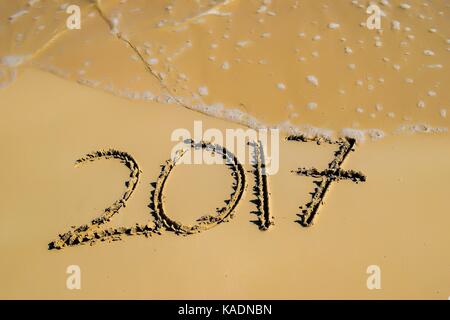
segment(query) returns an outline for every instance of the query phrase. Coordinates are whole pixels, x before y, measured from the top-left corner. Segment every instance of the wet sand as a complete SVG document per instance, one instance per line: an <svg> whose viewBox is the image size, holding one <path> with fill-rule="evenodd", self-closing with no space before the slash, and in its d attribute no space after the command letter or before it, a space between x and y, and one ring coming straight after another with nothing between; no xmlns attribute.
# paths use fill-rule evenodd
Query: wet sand
<svg viewBox="0 0 450 320"><path fill-rule="evenodd" d="M70 247L62 250L48 250L48 243L73 226L89 222L123 194L129 171L118 162L102 160L75 169L75 160L91 151L106 148L125 150L135 158L143 172L136 190L126 207L110 221L112 226L132 226L136 223L144 224L153 220L149 210L151 183L156 181L162 164L170 157L170 134L174 128L192 126L193 120L201 120L209 127L228 129L231 123L197 114L180 107L129 101L34 70L26 70L18 81L0 94L4 106L1 121L3 159L1 168L3 200L1 204L2 298L356 298L428 298L447 299L449 282L447 249L449 220L446 185L450 172L447 165L449 160L448 138L428 135L400 136L358 146L344 165L345 169L361 170L367 177L367 182L356 184L350 181L341 181L333 184L314 226L306 229L297 223L298 206L307 203L314 186L312 178L298 176L289 172L303 166L323 168L332 157L333 148L314 144L280 143L280 173L268 177L270 188L270 208L275 224L269 231L261 231L252 221L256 220L252 191L253 177L247 172L248 186L232 220L202 233L185 237L168 232L150 237L127 237L120 241ZM220 205L230 195L232 179L224 166L185 166L176 169L168 182L166 193L167 210L172 217L187 223ZM78 264L82 271L82 289L72 291L65 288L67 265ZM366 286L366 267L376 264L382 268L382 289L369 291Z"/></svg>

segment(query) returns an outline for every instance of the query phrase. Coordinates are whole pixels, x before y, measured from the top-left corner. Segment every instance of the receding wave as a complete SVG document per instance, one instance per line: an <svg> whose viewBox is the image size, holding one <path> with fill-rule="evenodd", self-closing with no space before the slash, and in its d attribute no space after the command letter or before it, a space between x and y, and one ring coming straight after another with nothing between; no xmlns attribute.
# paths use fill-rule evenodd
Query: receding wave
<svg viewBox="0 0 450 320"><path fill-rule="evenodd" d="M450 81L448 66L450 50L450 1L427 3L412 0L403 5L393 1L380 1L381 27L378 31L367 28L366 1L227 0L219 1L204 0L192 1L171 0L97 1L77 0L70 3L81 8L81 30L72 30L66 27L68 3L61 1L14 1L1 0L0 8L0 89L12 84L22 66L37 67L78 83L110 92L122 97L177 105L255 128L277 126L290 134L325 135L343 135L362 140L366 138L379 139L388 134L400 134L404 132L443 133L448 131L447 110L450 106L450 93L447 86Z"/></svg>

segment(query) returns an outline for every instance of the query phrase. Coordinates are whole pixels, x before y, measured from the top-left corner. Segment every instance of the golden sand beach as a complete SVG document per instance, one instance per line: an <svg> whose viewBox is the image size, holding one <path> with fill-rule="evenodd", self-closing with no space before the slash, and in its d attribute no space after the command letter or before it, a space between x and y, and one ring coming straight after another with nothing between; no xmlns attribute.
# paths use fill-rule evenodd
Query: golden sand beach
<svg viewBox="0 0 450 320"><path fill-rule="evenodd" d="M182 0L14 1L0 0L0 139L3 155L0 165L0 253L0 298L9 299L448 299L450 295L450 223L447 182L450 178L450 140L448 132L450 39L450 1L373 1L380 10L380 28L370 29L369 1L223 0ZM225 136L229 132L278 128L280 136L266 149L256 141L248 141L246 161L219 140L196 135L199 124L203 131ZM213 154L228 164L181 164L195 148L202 157ZM194 140L186 144L186 151L174 157L174 133L181 129L191 133ZM81 288L69 289L67 272L70 265L81 269ZM276 171L266 175L265 156L279 159ZM371 287L374 269L379 282Z"/></svg>

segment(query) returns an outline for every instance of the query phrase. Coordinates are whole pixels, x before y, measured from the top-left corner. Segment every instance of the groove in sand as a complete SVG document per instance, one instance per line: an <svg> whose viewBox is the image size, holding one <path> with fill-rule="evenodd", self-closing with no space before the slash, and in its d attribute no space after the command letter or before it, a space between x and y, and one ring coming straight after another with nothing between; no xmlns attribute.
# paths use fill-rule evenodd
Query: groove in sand
<svg viewBox="0 0 450 320"><path fill-rule="evenodd" d="M315 217L318 213L320 206L323 202L326 194L332 182L336 182L342 180L351 180L357 183L366 181L366 177L363 173L350 170L345 170L341 169L341 166L351 151L354 151L353 147L355 146L356 142L353 138L342 138L336 141L328 140L324 142L331 144L336 144L339 146L337 151L334 154L333 160L328 165L328 169L321 171L315 168L308 169L302 168L291 171L295 174L316 178L313 183L317 186L312 194L311 201L307 203L304 207L300 207L301 211L298 215L300 219L298 222L305 227L313 226ZM286 138L288 141L305 142L312 141L302 136L290 136ZM320 144L320 140L315 141Z"/></svg>
<svg viewBox="0 0 450 320"><path fill-rule="evenodd" d="M183 155L184 151L178 151L174 159L170 159L162 167L160 175L155 185L155 189L152 193L150 208L153 210L152 213L156 221L156 229L164 228L181 235L186 235L198 233L210 229L223 222L228 222L233 216L233 211L242 197L244 191L246 187L245 172L243 167L239 162L235 155L220 145L203 142L196 143L192 140L187 140L191 147L195 149L203 149L207 151L221 155L226 160L226 164L229 168L234 179L233 187L233 191L230 196L230 199L225 201L226 205L218 210L215 215L207 215L202 217L197 220L198 223L192 226L185 225L170 218L166 213L164 209L163 198L163 193L165 185L170 174L179 160Z"/></svg>
<svg viewBox="0 0 450 320"><path fill-rule="evenodd" d="M265 170L265 158L263 146L261 141L248 143L253 147L253 156L254 162L253 167L253 171L255 178L254 194L257 198L251 202L256 204L258 210L254 212L258 217L258 221L256 222L260 229L264 231L269 229L274 223L273 218L270 211L269 202L269 198L268 181L267 176Z"/></svg>

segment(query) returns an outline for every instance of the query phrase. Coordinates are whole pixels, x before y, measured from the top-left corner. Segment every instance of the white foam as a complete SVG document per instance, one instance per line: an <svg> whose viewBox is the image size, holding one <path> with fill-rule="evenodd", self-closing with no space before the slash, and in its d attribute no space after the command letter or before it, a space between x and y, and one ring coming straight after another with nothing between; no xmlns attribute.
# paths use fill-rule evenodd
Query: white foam
<svg viewBox="0 0 450 320"><path fill-rule="evenodd" d="M32 6L37 3L41 1L39 0L28 0L28 5L31 6Z"/></svg>
<svg viewBox="0 0 450 320"><path fill-rule="evenodd" d="M22 9L10 16L9 16L8 20L11 22L13 22L20 17L28 13L29 11L25 9Z"/></svg>
<svg viewBox="0 0 450 320"><path fill-rule="evenodd" d="M243 40L239 41L235 44L239 47L243 47L242 48L247 46L249 45L251 41L247 40Z"/></svg>
<svg viewBox="0 0 450 320"><path fill-rule="evenodd" d="M0 68L0 89L4 88L8 86L15 81L17 76L17 72L16 69L6 68L4 69Z"/></svg>
<svg viewBox="0 0 450 320"><path fill-rule="evenodd" d="M156 58L149 58L147 61L148 64L154 66L152 65L157 65L159 62L160 61Z"/></svg>
<svg viewBox="0 0 450 320"><path fill-rule="evenodd" d="M434 127L430 125L426 124L415 124L411 125L403 125L399 127L396 131L397 133L401 132L418 133L441 133L448 132L448 128L446 127Z"/></svg>
<svg viewBox="0 0 450 320"><path fill-rule="evenodd" d="M402 3L401 5L400 3L400 8L401 8L405 10L409 10L411 7L412 6L406 3Z"/></svg>
<svg viewBox="0 0 450 320"><path fill-rule="evenodd" d="M417 104L417 107L422 108L422 109L426 107L426 103L422 100L419 100Z"/></svg>
<svg viewBox="0 0 450 320"><path fill-rule="evenodd" d="M341 130L341 135L346 137L355 139L358 142L365 142L367 136L372 140L379 140L385 137L386 136L385 132L379 129L360 129L346 128Z"/></svg>
<svg viewBox="0 0 450 320"><path fill-rule="evenodd" d="M373 140L378 140L384 138L386 136L385 132L379 129L367 129L366 132L369 137Z"/></svg>
<svg viewBox="0 0 450 320"><path fill-rule="evenodd" d="M335 30L341 27L340 26L338 23L329 23L328 26L329 29Z"/></svg>
<svg viewBox="0 0 450 320"><path fill-rule="evenodd" d="M313 110L317 108L318 106L319 105L315 102L310 102L307 104L307 108L311 110Z"/></svg>
<svg viewBox="0 0 450 320"><path fill-rule="evenodd" d="M341 130L341 135L350 138L352 138L359 142L364 142L366 138L364 130L361 130L349 128L345 128Z"/></svg>
<svg viewBox="0 0 450 320"><path fill-rule="evenodd" d="M395 20L393 20L391 26L393 30L399 30L401 29L401 25L399 21Z"/></svg>
<svg viewBox="0 0 450 320"><path fill-rule="evenodd" d="M283 91L286 90L286 85L283 83L278 83L277 86L278 89Z"/></svg>
<svg viewBox="0 0 450 320"><path fill-rule="evenodd" d="M443 67L443 65L441 64L428 64L427 67L431 69L442 69Z"/></svg>
<svg viewBox="0 0 450 320"><path fill-rule="evenodd" d="M209 93L208 87L204 86L202 86L198 88L198 93L202 96L207 96Z"/></svg>
<svg viewBox="0 0 450 320"><path fill-rule="evenodd" d="M16 67L23 63L25 61L26 57L27 56L21 55L7 55L9 56L5 56L1 57L0 62L1 60L1 64L10 67Z"/></svg>
<svg viewBox="0 0 450 320"><path fill-rule="evenodd" d="M222 65L222 69L227 70L231 69L230 68L230 63L227 61L225 61Z"/></svg>
<svg viewBox="0 0 450 320"><path fill-rule="evenodd" d="M312 75L308 75L306 79L307 79L307 81L315 86L318 86L319 84L319 82L316 76Z"/></svg>

